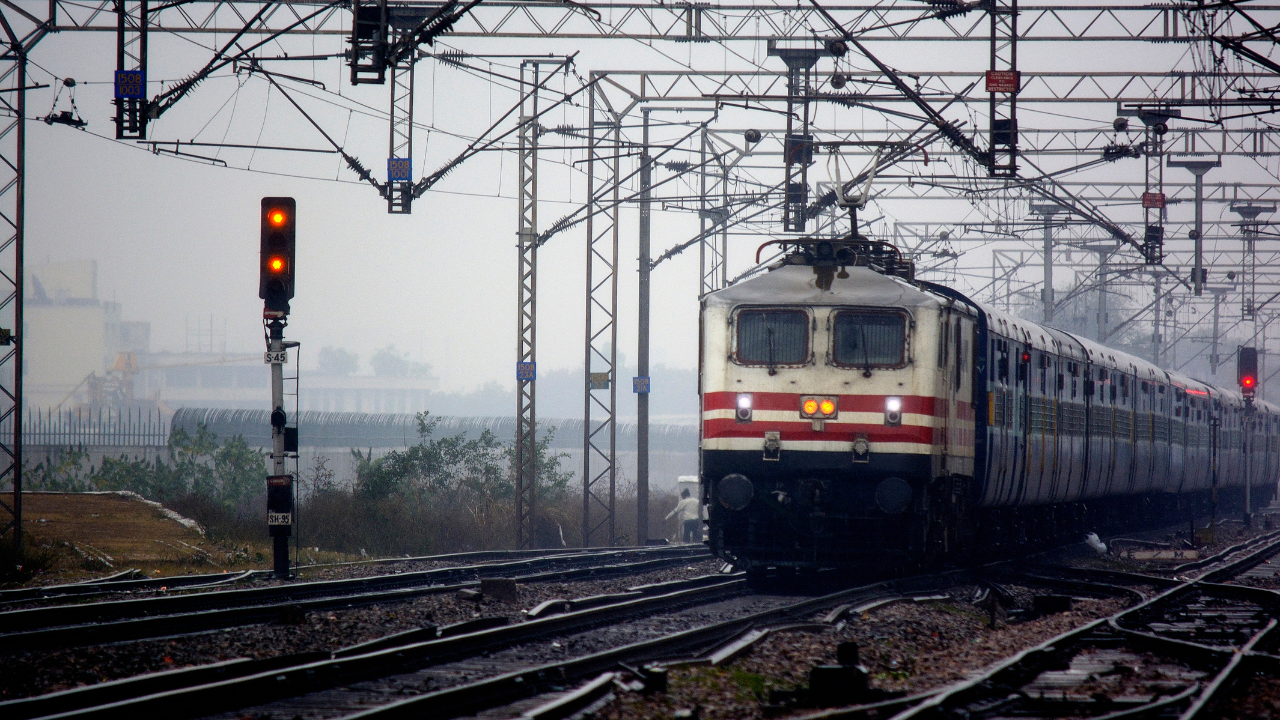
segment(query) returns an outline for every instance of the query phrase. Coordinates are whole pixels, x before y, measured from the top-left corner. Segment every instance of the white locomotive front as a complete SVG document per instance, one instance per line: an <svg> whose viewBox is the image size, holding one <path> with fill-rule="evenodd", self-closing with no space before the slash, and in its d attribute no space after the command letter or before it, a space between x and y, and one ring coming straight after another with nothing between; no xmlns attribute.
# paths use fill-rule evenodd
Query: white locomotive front
<svg viewBox="0 0 1280 720"><path fill-rule="evenodd" d="M702 471L709 495L712 549L742 565L857 565L920 552L922 512L930 479L951 474L972 475L974 458L972 386L973 320L966 312L955 312L955 342L945 343L938 330L950 312L937 297L896 278L862 267L850 267L825 279L809 265L790 265L708 296L704 301L701 384L702 406Z"/></svg>
<svg viewBox="0 0 1280 720"><path fill-rule="evenodd" d="M702 410L701 470L712 551L741 568L907 568L946 559L977 560L1095 532L1186 520L1220 501L1243 506L1251 490L1254 506L1270 498L1280 469L1280 419L1269 403L1245 403L1238 392L1224 390L1073 335L1018 319L941 286L911 280L911 269L890 246L861 239L854 241L788 241L792 251L772 270L703 298L700 383Z"/></svg>

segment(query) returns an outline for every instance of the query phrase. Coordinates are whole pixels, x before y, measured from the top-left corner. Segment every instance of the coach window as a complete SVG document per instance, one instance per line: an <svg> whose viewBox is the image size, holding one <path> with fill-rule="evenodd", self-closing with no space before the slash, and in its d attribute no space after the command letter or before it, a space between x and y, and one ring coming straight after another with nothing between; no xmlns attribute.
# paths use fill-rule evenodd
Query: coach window
<svg viewBox="0 0 1280 720"><path fill-rule="evenodd" d="M737 316L737 343L735 359L740 364L773 367L779 365L797 366L807 364L810 358L809 341L809 315L802 310L762 309L740 310Z"/></svg>
<svg viewBox="0 0 1280 720"><path fill-rule="evenodd" d="M869 368L897 368L905 366L906 328L906 318L902 313L853 310L842 310L835 313L833 325L833 364L844 367Z"/></svg>

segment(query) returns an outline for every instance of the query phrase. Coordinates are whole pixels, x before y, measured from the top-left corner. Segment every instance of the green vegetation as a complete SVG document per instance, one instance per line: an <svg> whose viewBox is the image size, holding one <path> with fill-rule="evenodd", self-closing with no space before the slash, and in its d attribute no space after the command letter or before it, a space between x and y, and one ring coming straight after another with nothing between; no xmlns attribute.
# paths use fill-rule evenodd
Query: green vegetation
<svg viewBox="0 0 1280 720"><path fill-rule="evenodd" d="M502 443L488 430L472 440L463 435L434 437L437 421L424 412L418 415L418 443L378 458L353 449L354 477L347 483L337 483L324 457L302 476L306 499L300 509L302 543L345 552L393 555L511 547L515 542L515 448ZM535 503L535 545L559 547L561 533L576 534L577 525L568 522L572 515L566 491L573 473L559 467L566 454L552 454L548 448L555 432L544 429L537 442L538 494Z"/></svg>
<svg viewBox="0 0 1280 720"><path fill-rule="evenodd" d="M385 556L513 547L515 543L515 448L498 440L490 431L470 440L462 435L436 437L437 421L424 412L418 415L418 443L375 459L371 451L351 450L353 476L339 478L323 455L301 473L297 533L302 546L342 552ZM25 476L31 489L73 492L127 490L163 504L201 524L214 542L259 540L265 537L265 481L269 455L238 436L222 441L201 425L193 436L180 429L173 431L163 457L152 461L109 456L97 467L89 466L87 452L73 448L27 468ZM553 548L580 542L580 502L568 492L573 473L560 465L569 455L549 450L555 431L545 428L539 430L536 451L538 493L535 502L533 545Z"/></svg>

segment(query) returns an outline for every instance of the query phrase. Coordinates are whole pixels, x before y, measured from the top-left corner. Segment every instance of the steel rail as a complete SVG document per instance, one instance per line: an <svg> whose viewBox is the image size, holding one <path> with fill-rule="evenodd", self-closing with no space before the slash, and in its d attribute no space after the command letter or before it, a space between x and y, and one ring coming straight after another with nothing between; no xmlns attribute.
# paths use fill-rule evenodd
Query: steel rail
<svg viewBox="0 0 1280 720"><path fill-rule="evenodd" d="M233 573L212 573L181 576L139 577L140 571L134 569L99 578L73 583L6 590L0 590L0 604L30 600L51 599L69 595L81 595L165 588L193 589L217 586L268 575L271 571L249 570ZM297 566L296 570L421 562L445 562L467 560L477 563L528 558L585 554L582 549L540 549L536 550L511 550L475 551L419 556L377 558L331 563L316 563ZM613 551L597 549L589 552L604 553Z"/></svg>
<svg viewBox="0 0 1280 720"><path fill-rule="evenodd" d="M351 595L381 590L437 584L544 569L578 567L594 563L604 564L613 559L710 556L704 548L692 551L680 548L675 550L617 550L607 553L588 553L513 561L450 567L372 577L298 583L221 592L102 602L82 605L25 609L0 612L0 638L9 633L39 628L173 613L269 604L277 604L327 596Z"/></svg>
<svg viewBox="0 0 1280 720"><path fill-rule="evenodd" d="M402 602L427 595L451 592L480 585L477 578L446 584L418 584L350 594L326 594L308 599L289 596L264 604L236 605L163 615L41 627L0 635L0 652L71 647L194 633L273 621L285 613L307 612L380 603ZM514 581L527 583L595 579L647 572L687 563L690 556L671 557L575 568L554 569L535 574L514 576ZM479 573L488 577L512 577L509 572L496 573ZM65 610L93 609L91 605L47 609ZM35 611L16 611L10 614Z"/></svg>
<svg viewBox="0 0 1280 720"><path fill-rule="evenodd" d="M247 570L240 572L145 578L137 578L132 575L115 580L105 579L80 583L16 589L0 591L0 604L40 600L71 599L97 594L127 593L139 590L176 589L190 590L218 587L269 576L271 571L257 570Z"/></svg>

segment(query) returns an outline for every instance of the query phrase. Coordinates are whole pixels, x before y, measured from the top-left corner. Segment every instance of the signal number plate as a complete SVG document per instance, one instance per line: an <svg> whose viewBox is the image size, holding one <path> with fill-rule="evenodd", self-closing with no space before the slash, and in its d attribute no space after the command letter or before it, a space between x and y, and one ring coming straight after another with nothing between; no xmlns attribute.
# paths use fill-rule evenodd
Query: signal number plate
<svg viewBox="0 0 1280 720"><path fill-rule="evenodd" d="M268 512L268 525L292 525L292 513L280 513Z"/></svg>
<svg viewBox="0 0 1280 720"><path fill-rule="evenodd" d="M264 351L264 364L288 364L288 350L283 350L278 352Z"/></svg>

